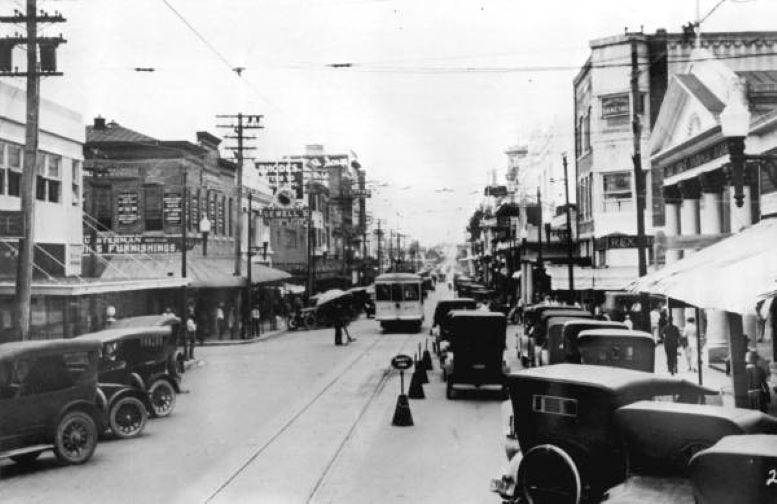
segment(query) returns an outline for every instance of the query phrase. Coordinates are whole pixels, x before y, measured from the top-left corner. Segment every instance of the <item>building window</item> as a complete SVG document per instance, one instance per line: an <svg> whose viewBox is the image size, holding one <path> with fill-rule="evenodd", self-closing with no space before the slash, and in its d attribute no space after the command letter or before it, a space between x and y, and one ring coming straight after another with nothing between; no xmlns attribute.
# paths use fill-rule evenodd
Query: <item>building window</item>
<svg viewBox="0 0 777 504"><path fill-rule="evenodd" d="M163 187L158 185L146 186L144 189L144 218L146 231L159 231L163 230Z"/></svg>
<svg viewBox="0 0 777 504"><path fill-rule="evenodd" d="M20 171L22 167L22 149L20 146L9 144L7 147L8 156L8 160L7 164L10 168L15 169Z"/></svg>
<svg viewBox="0 0 777 504"><path fill-rule="evenodd" d="M591 118L592 110L590 106L588 108L587 114L585 117L584 129L583 148L586 153L591 151Z"/></svg>
<svg viewBox="0 0 777 504"><path fill-rule="evenodd" d="M72 160L71 177L71 186L72 200L71 202L73 206L79 206L81 202L81 163L77 160Z"/></svg>
<svg viewBox="0 0 777 504"><path fill-rule="evenodd" d="M630 210L631 206L631 176L630 172L623 172L607 173L603 174L603 194L604 198L603 202L604 206L603 211L608 212L617 212Z"/></svg>
<svg viewBox="0 0 777 504"><path fill-rule="evenodd" d="M36 175L36 199L42 201L46 201L46 190L47 186L45 177L40 175Z"/></svg>
<svg viewBox="0 0 777 504"><path fill-rule="evenodd" d="M113 211L111 189L105 186L99 187L91 186L89 193L92 200L90 203L90 212L95 212L93 217L97 220L98 226L98 231L109 230L113 230ZM121 213L118 218L122 218Z"/></svg>

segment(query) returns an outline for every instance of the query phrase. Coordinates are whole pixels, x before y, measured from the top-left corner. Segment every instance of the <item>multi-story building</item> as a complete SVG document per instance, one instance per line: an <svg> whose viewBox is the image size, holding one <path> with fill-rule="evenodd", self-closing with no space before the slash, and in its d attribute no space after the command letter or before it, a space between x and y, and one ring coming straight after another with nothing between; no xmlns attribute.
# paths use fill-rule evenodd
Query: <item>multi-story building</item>
<svg viewBox="0 0 777 504"><path fill-rule="evenodd" d="M672 76L651 137L649 153L653 169L661 175L665 209L665 222L657 231L657 248L668 264L751 226L763 219L777 216L777 164L756 157L747 162L740 182L741 200L737 202L737 176L732 172L729 145L722 131L722 118L727 106L740 104L751 115L746 125L745 153L756 156L765 154L773 158L777 150L777 72L773 62L757 66L753 61L747 70L741 70L740 58L715 58L711 49L695 50L683 70ZM700 328L706 336L710 361L721 360L729 354L728 335L728 319L723 311L710 309L703 312ZM752 337L752 343L764 338L757 325L754 304L743 314L744 333ZM731 263L748 259L748 250L737 250ZM737 281L746 282L743 278L731 278L732 295L744 286L735 285ZM681 326L685 318L681 310L675 310L675 322ZM774 245L775 236L762 238L771 240ZM760 247L768 244L754 244L754 248ZM755 275L768 273L755 271ZM760 66L764 70L752 70Z"/></svg>
<svg viewBox="0 0 777 504"><path fill-rule="evenodd" d="M591 55L574 79L575 159L578 209L579 248L582 256L590 257L597 268L606 267L621 281L638 276L636 240L637 219L634 194L632 112L636 106L641 126L640 139L642 171L645 178L645 228L650 244L655 229L664 226L665 220L661 170L651 166L648 142L671 77L687 67L695 43L710 50L711 57L724 58L733 70L740 71L775 68L777 61L773 48L777 41L777 32L704 33L698 40L660 30L654 34L630 33L590 41ZM633 104L630 90L632 71L631 59L634 46L638 68L638 101ZM655 262L651 247L648 260ZM591 278L607 279L591 274ZM600 287L608 282L600 281Z"/></svg>

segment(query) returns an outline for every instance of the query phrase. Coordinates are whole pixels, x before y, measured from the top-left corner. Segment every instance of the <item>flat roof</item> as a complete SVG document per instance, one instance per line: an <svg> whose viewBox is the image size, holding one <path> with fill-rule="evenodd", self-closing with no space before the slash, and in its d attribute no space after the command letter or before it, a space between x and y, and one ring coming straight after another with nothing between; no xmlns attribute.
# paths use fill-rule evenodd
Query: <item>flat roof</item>
<svg viewBox="0 0 777 504"><path fill-rule="evenodd" d="M608 336L629 337L637 339L641 339L645 338L653 340L652 334L646 332L627 329L611 328L593 328L587 330L581 331L578 336L578 338L602 336Z"/></svg>

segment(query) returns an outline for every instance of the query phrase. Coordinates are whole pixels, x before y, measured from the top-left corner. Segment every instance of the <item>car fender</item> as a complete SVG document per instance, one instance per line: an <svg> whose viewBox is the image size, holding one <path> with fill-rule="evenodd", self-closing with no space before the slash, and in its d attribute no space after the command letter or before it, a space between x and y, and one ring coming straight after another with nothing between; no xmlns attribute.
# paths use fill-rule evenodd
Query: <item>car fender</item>
<svg viewBox="0 0 777 504"><path fill-rule="evenodd" d="M150 376L148 380L148 384L149 386L156 381L161 379L167 381L173 388L176 393L180 393L181 392L179 380L172 376L166 373L155 373Z"/></svg>
<svg viewBox="0 0 777 504"><path fill-rule="evenodd" d="M92 402L81 399L69 402L69 403L62 407L49 426L49 435L52 440L56 433L56 430L61 418L67 413L74 410L78 410L83 411L90 415L94 421L99 431L104 424L102 411L100 406L96 401Z"/></svg>
<svg viewBox="0 0 777 504"><path fill-rule="evenodd" d="M148 396L145 392L133 387L125 387L116 391L110 398L106 412L107 413L116 402L125 397L133 397L141 401L149 413L152 411L152 406Z"/></svg>

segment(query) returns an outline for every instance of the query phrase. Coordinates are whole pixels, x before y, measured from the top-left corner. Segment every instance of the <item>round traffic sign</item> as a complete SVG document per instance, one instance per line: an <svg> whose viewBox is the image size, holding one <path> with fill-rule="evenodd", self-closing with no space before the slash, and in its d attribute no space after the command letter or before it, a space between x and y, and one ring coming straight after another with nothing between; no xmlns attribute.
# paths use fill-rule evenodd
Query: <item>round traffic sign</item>
<svg viewBox="0 0 777 504"><path fill-rule="evenodd" d="M413 360L410 356L403 354L399 354L391 359L391 365L396 369L401 370L405 370L410 368L413 364Z"/></svg>

